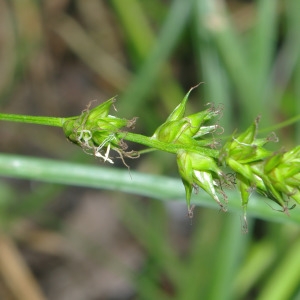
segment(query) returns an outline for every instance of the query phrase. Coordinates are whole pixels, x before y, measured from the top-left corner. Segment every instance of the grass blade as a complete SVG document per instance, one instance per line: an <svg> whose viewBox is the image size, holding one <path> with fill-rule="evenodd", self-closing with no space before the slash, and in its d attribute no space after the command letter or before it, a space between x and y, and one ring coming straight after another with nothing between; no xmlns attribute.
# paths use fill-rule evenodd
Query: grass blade
<svg viewBox="0 0 300 300"><path fill-rule="evenodd" d="M170 201L175 200L185 202L185 194L183 186L180 180L164 176L146 174L125 170L107 168L53 160L5 154L0 154L0 175L7 177L30 179L39 181L71 185L119 191L146 196L165 201ZM271 209L266 203L268 200L254 195L250 200L248 207L248 214L266 220L285 223L292 222L300 225L300 210L298 206L290 212L290 216ZM219 206L205 193L200 191L199 195L194 195L192 199L197 205L219 209ZM235 191L227 191L229 202L228 207L229 211L241 213L241 204L239 194Z"/></svg>

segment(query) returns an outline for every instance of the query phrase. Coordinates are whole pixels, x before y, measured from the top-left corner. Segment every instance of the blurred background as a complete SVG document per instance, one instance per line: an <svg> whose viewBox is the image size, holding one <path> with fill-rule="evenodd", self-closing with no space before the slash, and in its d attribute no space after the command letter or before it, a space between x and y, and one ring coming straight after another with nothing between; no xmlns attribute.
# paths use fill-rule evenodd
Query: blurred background
<svg viewBox="0 0 300 300"><path fill-rule="evenodd" d="M191 87L200 82L205 82L192 92L188 106L189 113L203 109L208 102L224 106L224 113L220 122L228 136L236 129L244 130L258 115L262 116L260 128L267 128L297 116L300 112L300 1L296 0L222 0L42 0L0 0L0 108L2 113L9 113L63 117L77 115L92 101L95 105L117 95L117 115L126 118L138 117L135 132L150 135L162 123ZM195 209L193 221L187 217L185 203L167 203L122 193L56 185L26 180L0 178L0 299L100 300L159 299L300 299L299 227L289 224L278 224L255 219L249 219L249 234L242 234L240 215L200 207ZM67 141L60 129L34 125L0 122L1 152L97 165L102 164ZM131 168L140 172L178 177L175 160L172 155L158 152L143 155L139 160L127 161ZM296 123L276 131L281 142L273 148L291 148L300 143L300 125ZM127 169L121 161L113 166Z"/></svg>

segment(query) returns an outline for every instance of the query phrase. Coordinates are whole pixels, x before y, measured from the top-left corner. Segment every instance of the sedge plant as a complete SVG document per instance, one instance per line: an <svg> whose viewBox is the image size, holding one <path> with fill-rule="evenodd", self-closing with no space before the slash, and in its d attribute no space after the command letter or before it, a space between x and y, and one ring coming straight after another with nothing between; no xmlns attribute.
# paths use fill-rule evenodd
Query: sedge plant
<svg viewBox="0 0 300 300"><path fill-rule="evenodd" d="M255 191L277 203L282 209L281 211L287 214L295 205L289 206L290 198L300 204L300 145L288 151L282 149L273 153L265 147L270 142L277 142L279 138L273 133L264 138L257 138L259 117L242 133L234 133L221 146L220 137L224 130L218 123L221 116L223 108L208 104L206 109L191 115L185 116L186 106L189 95L194 88L193 86L165 121L156 129L152 136L147 136L130 132L136 122L136 118L129 120L117 117L109 114L112 107L116 110L114 104L116 98L111 98L93 109L89 106L78 116L63 118L30 116L9 114L0 114L0 119L3 120L46 125L62 127L65 135L71 142L79 146L88 154L96 156L105 162L113 164L115 158L120 158L127 167L125 158L139 158L140 152L132 150L128 151L127 141L145 146L149 149L164 151L175 155L180 176L185 189L188 216L193 217L193 208L191 204L191 196L193 191L197 192L199 188L208 193L218 204L222 211L226 211L227 198L226 189L236 186L240 192L244 223L243 228L247 232L247 207L251 193ZM113 157L113 152L117 153L117 157Z"/></svg>

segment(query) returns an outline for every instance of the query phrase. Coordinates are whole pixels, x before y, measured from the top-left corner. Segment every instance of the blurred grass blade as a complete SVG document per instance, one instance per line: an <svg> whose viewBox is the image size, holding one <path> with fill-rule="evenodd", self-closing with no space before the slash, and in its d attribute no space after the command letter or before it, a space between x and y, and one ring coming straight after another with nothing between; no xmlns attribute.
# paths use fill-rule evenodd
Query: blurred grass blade
<svg viewBox="0 0 300 300"><path fill-rule="evenodd" d="M277 27L278 17L277 19L278 11L278 0L271 1L267 0L259 0L257 3L257 18L253 34L252 41L251 45L253 45L251 60L251 68L253 68L252 74L256 74L254 78L257 86L262 92L265 88L265 81L269 74L271 70L271 66L275 52L276 48L276 39ZM267 101L264 98L263 101Z"/></svg>
<svg viewBox="0 0 300 300"><path fill-rule="evenodd" d="M196 27L195 38L196 43L194 43L196 51L197 67L198 73L201 74L201 78L206 84L203 85L204 95L204 99L209 99L217 104L222 103L226 109L226 114L224 114L219 123L230 132L233 130L232 125L232 116L230 111L230 107L233 107L228 85L229 81L226 75L226 72L211 37L207 32L204 26L202 26L200 14L201 14L201 6L197 5L194 15L195 29Z"/></svg>
<svg viewBox="0 0 300 300"><path fill-rule="evenodd" d="M159 275L160 273L165 274L174 286L178 286L181 278L181 273L182 263L175 249L171 244L169 239L167 238L168 227L165 209L161 204L153 201L147 207L147 214L141 213L133 203L127 202L124 206L124 212L125 216L124 219L126 224L130 230L144 247L148 253L149 257L154 259L156 263L152 267L156 269L155 276L158 276L157 280L161 279Z"/></svg>
<svg viewBox="0 0 300 300"><path fill-rule="evenodd" d="M129 0L125 1L121 0L112 0L111 2L120 20L121 26L127 41L133 50L131 55L133 62L139 65L142 61L147 60L147 57L156 43L156 34L148 15L143 6L143 2L136 0ZM174 106L174 99L182 99L184 95L177 81L169 64L165 63L165 64L162 63L163 68L157 74L159 81L163 83L158 86L158 92L164 106L166 106L168 111L171 111ZM161 40L160 43L165 43L165 40Z"/></svg>
<svg viewBox="0 0 300 300"><path fill-rule="evenodd" d="M261 290L260 295L256 298L259 300L265 300L270 299L274 300L291 299L299 287L300 269L300 241L298 240L290 247L289 251L286 251L282 257L282 259L279 263L276 268L270 275L265 286Z"/></svg>
<svg viewBox="0 0 300 300"><path fill-rule="evenodd" d="M129 0L125 1L121 0L112 0L111 3L118 16L120 21L122 25L122 29L126 32L126 36L129 41L132 45L138 59L142 59L147 56L155 40L155 35L152 29L142 8L142 3L137 0ZM127 8L130 7L130 9Z"/></svg>
<svg viewBox="0 0 300 300"><path fill-rule="evenodd" d="M202 26L204 31L206 29L206 35L211 37L217 50L218 50L224 62L227 71L230 75L241 100L246 108L246 102L250 104L249 99L253 99L253 96L245 91L252 91L253 77L247 66L248 64L247 56L238 37L236 32L231 24L224 5L218 1L214 0L197 0L197 9L198 17L201 23L197 26Z"/></svg>
<svg viewBox="0 0 300 300"><path fill-rule="evenodd" d="M137 110L139 110L142 99L146 97L149 93L153 84L156 79L162 65L169 57L189 20L192 7L195 0L188 0L184 1L180 0L174 0L170 7L169 13L159 35L155 45L147 60L144 64L123 95L120 102L119 107L119 111L126 111L128 115L134 115Z"/></svg>
<svg viewBox="0 0 300 300"><path fill-rule="evenodd" d="M224 3L216 0L197 0L197 11L199 22L198 26L202 27L203 34L211 39L221 58L227 73L230 77L237 94L241 111L245 112L242 122L248 124L259 114L264 111L264 122L269 124L269 112L264 110L264 102L261 86L262 83L257 81L257 70L251 67L252 62L250 54L254 51L254 46L250 43L249 47L245 47L243 38L238 35L238 33L232 24L232 20L227 12L226 7ZM262 49L265 51L261 55L262 59L269 53L269 49ZM271 37L272 31L268 23L266 29ZM260 48L269 46L268 42L261 43ZM263 66L258 66L264 70L268 67L266 61Z"/></svg>
<svg viewBox="0 0 300 300"><path fill-rule="evenodd" d="M300 10L300 1L293 0L286 1L285 13L284 17L286 22L286 33L283 37L282 47L279 50L273 67L272 74L272 78L273 82L269 87L271 95L268 100L271 105L279 108L280 104L280 101L285 101L282 98L287 89L289 84L291 83L291 79L294 74L295 69L299 68L300 60L300 39L298 38L299 34L300 22L300 18L299 14ZM295 92L297 95L297 87L299 87L298 81L299 83L297 73L294 78L296 91ZM296 105L300 102L296 101ZM273 88L275 84L276 88Z"/></svg>
<svg viewBox="0 0 300 300"><path fill-rule="evenodd" d="M32 179L39 181L80 186L120 191L141 195L167 201L176 200L185 201L185 195L183 186L180 180L163 176L146 174L125 170L106 168L46 159L25 157L16 155L0 154L0 175L8 177ZM266 220L277 222L292 222L300 225L300 211L299 206L290 211L290 216L271 209L266 203L269 200L256 196L252 196L248 206L248 214ZM198 205L219 209L219 206L205 193L201 192L191 198ZM236 191L227 191L229 201L228 208L231 212L235 211L241 214L241 206L240 197Z"/></svg>
<svg viewBox="0 0 300 300"><path fill-rule="evenodd" d="M131 73L109 53L103 49L100 45L93 40L79 23L73 18L67 15L63 15L60 19L59 23L55 25L54 30L68 46L89 68L95 72L106 82L118 90L124 89L127 85L131 77Z"/></svg>
<svg viewBox="0 0 300 300"><path fill-rule="evenodd" d="M209 283L208 292L205 298L213 300L218 299L226 300L227 299L232 299L233 295L232 290L232 283L233 279L244 253L246 242L250 237L249 235L242 235L241 226L241 221L233 216L227 216L220 231L220 235L216 249L218 249L216 257L211 268L212 277ZM222 255L224 252L225 256Z"/></svg>
<svg viewBox="0 0 300 300"><path fill-rule="evenodd" d="M245 299L247 296L251 288L261 279L263 279L263 276L268 273L270 266L275 262L276 258L276 249L272 243L268 240L263 240L254 244L250 249L249 254L246 260L237 273L234 280L233 285L234 295L236 295L238 299Z"/></svg>

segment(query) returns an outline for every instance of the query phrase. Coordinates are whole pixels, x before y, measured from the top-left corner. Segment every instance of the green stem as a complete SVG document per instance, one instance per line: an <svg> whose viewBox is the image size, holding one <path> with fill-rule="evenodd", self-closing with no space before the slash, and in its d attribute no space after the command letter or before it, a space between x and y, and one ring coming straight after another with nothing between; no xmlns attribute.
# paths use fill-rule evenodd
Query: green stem
<svg viewBox="0 0 300 300"><path fill-rule="evenodd" d="M0 112L0 120L7 121L36 124L42 125L53 126L62 127L65 120L65 118L52 117L36 116L23 115L13 114L1 114Z"/></svg>
<svg viewBox="0 0 300 300"><path fill-rule="evenodd" d="M144 145L151 148L156 148L156 149L171 153L177 153L179 149L183 149L189 151L194 151L200 154L216 158L219 156L219 151L217 150L206 148L199 146L195 146L180 144L165 143L149 137L143 135L127 132L123 132L117 134L120 139L122 139L136 143Z"/></svg>
<svg viewBox="0 0 300 300"><path fill-rule="evenodd" d="M272 126L259 130L259 133L262 133L269 132L284 128L285 127L295 123L299 121L300 119L300 115L296 115L296 116L289 119L280 123L276 124L277 125Z"/></svg>
<svg viewBox="0 0 300 300"><path fill-rule="evenodd" d="M192 146L190 145L186 146L182 144L174 144L161 142L150 137L145 136L138 134L127 132L120 132L116 135L121 139L144 145L151 148L156 148L156 149L171 153L177 153L178 149L183 149L189 151L194 151L208 156L217 158L219 154L219 151L212 149L206 148L199 146ZM42 125L62 127L64 123L67 119L76 119L77 117L62 118L54 117L32 116L27 115L9 114L0 114L0 120L16 122L36 124Z"/></svg>

